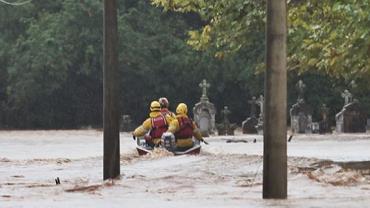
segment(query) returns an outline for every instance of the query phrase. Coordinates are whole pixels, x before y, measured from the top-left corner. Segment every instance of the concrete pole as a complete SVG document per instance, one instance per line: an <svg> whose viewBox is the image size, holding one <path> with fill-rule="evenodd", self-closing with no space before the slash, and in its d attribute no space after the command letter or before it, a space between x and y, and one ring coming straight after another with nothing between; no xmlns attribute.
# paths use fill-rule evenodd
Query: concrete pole
<svg viewBox="0 0 370 208"><path fill-rule="evenodd" d="M103 172L103 180L117 178L120 174L120 155L119 120L120 114L118 100L119 93L118 80L118 40L117 17L117 0L104 0L104 7L103 22L104 26L103 39L103 51L104 57L103 62L103 120L104 134Z"/></svg>
<svg viewBox="0 0 370 208"><path fill-rule="evenodd" d="M266 62L265 85L265 92L264 144L263 188L263 198L283 199L287 198L287 111L287 83L286 60L287 19L287 5L286 0L267 0L267 16L266 39Z"/></svg>

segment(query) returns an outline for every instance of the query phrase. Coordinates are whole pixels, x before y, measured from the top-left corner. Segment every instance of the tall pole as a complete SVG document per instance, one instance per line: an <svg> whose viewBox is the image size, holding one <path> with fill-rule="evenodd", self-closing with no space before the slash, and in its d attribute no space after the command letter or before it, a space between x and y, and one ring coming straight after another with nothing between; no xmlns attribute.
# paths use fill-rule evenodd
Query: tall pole
<svg viewBox="0 0 370 208"><path fill-rule="evenodd" d="M119 93L118 80L118 47L117 49L118 41L117 16L117 0L104 0L104 9L103 20L104 18L103 47L104 61L103 68L103 115L104 139L103 170L103 180L117 178L120 174L120 157L119 124L119 116L118 97Z"/></svg>
<svg viewBox="0 0 370 208"><path fill-rule="evenodd" d="M287 96L286 54L287 25L286 0L267 0L267 15L266 38L266 62L265 85L265 97L264 138L263 194L263 198L269 198L282 199L287 198L287 126L286 122Z"/></svg>

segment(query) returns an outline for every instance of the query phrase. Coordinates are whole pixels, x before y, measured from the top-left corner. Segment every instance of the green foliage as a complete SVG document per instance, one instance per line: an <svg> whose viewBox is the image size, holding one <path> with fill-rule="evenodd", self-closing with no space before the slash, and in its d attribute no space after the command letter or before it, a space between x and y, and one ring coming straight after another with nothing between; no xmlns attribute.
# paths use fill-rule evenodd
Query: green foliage
<svg viewBox="0 0 370 208"><path fill-rule="evenodd" d="M184 41L187 31L195 26L187 23L189 17L181 14L169 13L163 13L158 9L153 8L149 4L139 1L134 7L126 8L124 15L120 16L119 22L121 22L119 30L122 55L120 60L122 68L123 78L123 83L122 108L125 113L133 115L139 122L147 116L148 105L151 100L157 99L162 96L168 97L171 103L170 107L174 110L178 102L185 102L191 107L198 101L201 95L201 91L197 84L204 78L211 82L210 97L212 101L216 103L217 107L221 109L225 105L236 106L244 111L246 108L240 99L247 101L249 87L244 84L246 77L241 76L244 70L247 70L245 60L238 57L226 59L222 61L214 58L210 52L201 52L193 51ZM242 120L245 116L238 113L236 109L233 115L235 119Z"/></svg>
<svg viewBox="0 0 370 208"><path fill-rule="evenodd" d="M370 72L369 66L370 40L368 11L370 10L370 1L339 1L335 0L321 1L317 0L297 1L290 0L289 5L289 21L288 62L289 69L302 71L315 70L322 71L332 76L354 79L364 75L369 76ZM189 31L189 44L198 50L205 50L213 47L217 49L215 55L222 58L226 54L235 52L242 48L255 47L263 44L264 40L259 34L264 33L265 1L236 0L203 1L193 0L152 0L154 5L164 7L165 10L172 10L182 12L198 12L207 23L202 29Z"/></svg>
<svg viewBox="0 0 370 208"><path fill-rule="evenodd" d="M35 128L72 128L89 125L101 127L102 100L102 2L65 0L55 2L43 1L30 3L23 7L0 7L7 19L0 22L0 26L5 32L0 34L2 75L0 88L1 114L0 127ZM253 63L239 58L228 58L223 61L215 59L212 52L196 52L184 42L188 30L198 27L204 23L195 15L189 14L163 13L160 9L152 7L147 1L124 0L119 2L120 7L118 16L120 41L119 53L122 92L120 99L123 113L131 114L137 124L147 116L149 102L162 96L169 97L173 110L178 102L185 102L190 106L198 102L201 92L198 84L205 77L211 84L210 97L220 109L224 105L237 106L244 110L246 106L240 102L240 98L246 101L249 94L250 85L245 85L246 77L241 76ZM244 119L237 110L234 110L234 118L240 120Z"/></svg>
<svg viewBox="0 0 370 208"><path fill-rule="evenodd" d="M370 50L369 15L370 5L369 1L343 1L331 0L327 1L311 0L303 1L291 0L287 2L289 7L288 14L288 68L291 72L289 83L302 79L307 83L313 84L310 91L308 100L317 108L324 102L333 107L333 111L338 111L341 107L340 93L351 80L356 80L360 82L369 82L370 68L369 58ZM202 28L189 31L188 44L197 50L205 50L213 52L217 58L224 59L225 55L238 56L240 52L245 55L244 59L253 59L247 70L243 70L244 77L252 77L253 72L264 72L264 48L265 40L264 36L266 1L238 0L200 1L194 0L151 0L154 5L163 7L165 11L194 12L198 13L206 23ZM370 85L362 85L356 94L364 103L368 100L366 94L370 89ZM289 96L289 105L295 102L294 96ZM295 88L289 87L289 93L294 95ZM314 112L317 119L319 113ZM253 93L259 90L254 88ZM251 86L259 86L257 83Z"/></svg>
<svg viewBox="0 0 370 208"><path fill-rule="evenodd" d="M118 13L120 78L122 89L120 97L121 108L124 114L130 114L138 125L147 115L149 102L165 95L170 101L170 107L173 111L177 103L184 102L190 107L200 100L201 90L198 85L202 79L206 79L212 86L209 90L209 97L219 110L226 104L232 112L230 121L241 123L249 113L247 102L252 96L258 96L263 93L263 69L265 41L265 1L239 0L154 0L150 2L143 0L120 0ZM25 5L16 7L0 4L0 128L74 128L85 126L102 127L102 2L93 0L62 0L58 1L38 0ZM340 109L342 102L340 94L354 78L358 84L357 89L353 89L355 96L365 103L368 96L368 51L369 45L368 30L369 20L365 12L369 10L368 2L356 1L352 3L333 0L322 2L316 0L289 2L290 9L289 18L290 25L289 32L289 104L294 104L296 97L295 83L302 78L307 85L307 101L316 108L325 102L332 110L332 115ZM160 8L153 7L150 3L165 7L165 12ZM318 119L317 109L313 117ZM321 21L326 18L329 22Z"/></svg>
<svg viewBox="0 0 370 208"><path fill-rule="evenodd" d="M289 15L290 23L290 37L291 43L290 58L291 68L297 68L300 70L310 70L314 69L326 72L331 75L342 76L347 79L351 79L370 75L370 64L369 60L370 46L370 28L369 30L370 20L367 15L370 8L370 1L336 1L332 0L328 1L323 1L309 0L291 7Z"/></svg>
<svg viewBox="0 0 370 208"><path fill-rule="evenodd" d="M7 122L14 123L20 127L30 127L34 128L58 126L66 128L75 126L75 122L93 124L99 122L90 119L85 115L87 120L74 119L68 116L76 115L77 119L80 113L87 110L80 102L87 98L86 103L95 102L97 98L89 95L100 93L102 87L98 85L101 81L99 65L101 67L101 18L102 14L101 3L94 1L81 1L77 3L71 0L66 0L62 2L41 5L36 3L29 6L31 12L30 16L23 16L24 30L14 29L15 32L21 31L18 37L9 46L7 61L8 84L6 89L8 110L10 115ZM9 12L18 8L12 7L2 8ZM86 80L95 80L94 85L86 84ZM99 107L88 111L99 111ZM82 92L78 92L80 87L84 88ZM18 21L13 23L18 26ZM70 89L71 85L75 87Z"/></svg>
<svg viewBox="0 0 370 208"><path fill-rule="evenodd" d="M265 10L264 12L265 1L241 0L216 0L209 1L187 0L152 0L153 5L162 6L166 10L172 10L182 12L196 12L208 23L199 30L193 30L189 31L189 35L188 44L199 50L204 50L213 47L216 57L221 58L229 54L234 53L242 48L254 47L258 44L263 44L263 42L256 40L256 37L260 38L262 33L264 35L264 24Z"/></svg>

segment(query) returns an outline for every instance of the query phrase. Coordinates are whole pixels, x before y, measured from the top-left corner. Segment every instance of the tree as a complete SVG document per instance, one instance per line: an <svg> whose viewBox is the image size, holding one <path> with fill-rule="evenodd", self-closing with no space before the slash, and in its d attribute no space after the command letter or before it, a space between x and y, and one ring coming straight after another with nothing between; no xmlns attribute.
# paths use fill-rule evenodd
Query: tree
<svg viewBox="0 0 370 208"><path fill-rule="evenodd" d="M119 54L119 75L123 93L120 96L120 106L124 114L130 114L137 125L146 117L149 102L162 96L167 96L170 100L170 107L174 108L178 102L185 102L190 106L199 101L200 91L196 86L205 77L212 85L209 96L219 110L226 104L232 109L231 120L240 123L248 115L249 109L246 104L250 97L263 93L263 77L265 54L265 1L197 1L173 0L172 5L176 11L182 11L178 2L187 2L189 12L162 11L144 0L119 0L118 27L120 36L119 51L125 51ZM94 0L73 1L69 0L59 1L32 1L28 4L16 7L0 5L0 104L0 126L4 128L57 128L102 127L102 44L102 3ZM355 94L362 101L368 100L369 78L362 73L332 73L307 62L316 55L313 50L301 47L303 41L312 37L307 35L313 32L302 26L314 21L306 10L310 1L295 1L289 1L290 13L290 22L298 26L290 27L288 55L289 83L295 84L298 79L303 79L310 87L308 103L318 107L324 101L332 108L332 115L340 109L340 93L354 78L358 85ZM295 89L288 86L288 103L293 104L296 98ZM359 61L366 62L368 54L352 50L353 55L359 54ZM363 31L368 28L356 26L356 32ZM329 63L323 55L319 60ZM320 11L319 3L313 6ZM300 18L293 19L296 13ZM367 25L365 19L359 19ZM329 1L322 5L334 3ZM357 46L365 48L366 44Z"/></svg>
<svg viewBox="0 0 370 208"><path fill-rule="evenodd" d="M316 70L325 72L332 76L350 79L357 78L370 73L369 54L370 47L369 19L367 13L370 8L370 2L357 0L352 2L331 0L323 2L318 0L311 0L305 1L289 0L289 28L288 69L301 71ZM190 0L152 0L153 4L163 7L168 10L183 12L198 12L207 24L199 30L190 31L188 43L198 50L213 47L217 49L215 56L221 57L252 45L257 46L263 44L263 39L253 39L264 30L265 18L265 1L239 0L206 1Z"/></svg>
<svg viewBox="0 0 370 208"><path fill-rule="evenodd" d="M53 2L46 4L36 2L24 5L28 7L4 8L7 14L15 15L13 21L11 17L9 22L5 22L6 34L12 32L15 39L8 38L9 47L4 66L7 72L6 102L8 118L6 123L22 128L71 128L77 125L94 125L101 124L102 100L101 64L101 38L102 28L96 26L103 21L101 17L102 12L101 3L94 1L84 1L78 2L66 0L61 2Z"/></svg>
<svg viewBox="0 0 370 208"><path fill-rule="evenodd" d="M289 40L291 44L289 52L290 61L289 64L291 69L297 69L301 71L314 70L319 70L327 73L333 76L342 77L348 80L365 76L370 77L370 64L369 60L370 48L370 34L368 12L370 8L370 3L367 1L337 1L333 0L325 1L312 0L308 1L302 1L292 5L289 13L290 27L289 31L290 35Z"/></svg>
<svg viewBox="0 0 370 208"><path fill-rule="evenodd" d="M264 32L265 1L241 0L223 0L213 1L183 0L152 0L154 5L161 6L166 10L170 10L187 13L188 12L195 12L199 14L206 23L200 30L195 30L189 31L189 35L188 44L199 50L204 50L210 47L215 48L215 56L221 58L229 54L251 46L255 46L259 44L263 45L263 41L259 40Z"/></svg>
<svg viewBox="0 0 370 208"><path fill-rule="evenodd" d="M153 100L166 95L170 101L170 107L174 108L178 102L186 102L190 107L199 101L201 93L197 86L200 81L204 78L213 83L210 92L210 98L220 109L225 105L233 106L234 111L231 120L239 122L243 121L248 113L246 104L240 101L247 101L253 90L257 89L258 93L262 93L261 75L255 75L251 70L254 66L254 59L250 58L263 53L263 45L252 50L244 50L233 57L226 57L222 60L215 58L212 51L195 51L185 43L188 30L198 27L204 23L198 21L194 25L192 15L170 12L163 13L160 8L154 8L145 1L137 1L129 6L119 20L125 27L120 28L121 49L127 53L120 60L120 66L125 69L122 86L125 91L122 98L122 103L129 107L124 109L126 114L131 114L138 124L147 116L148 103ZM132 89L145 89L140 91ZM248 58L243 57L248 53Z"/></svg>

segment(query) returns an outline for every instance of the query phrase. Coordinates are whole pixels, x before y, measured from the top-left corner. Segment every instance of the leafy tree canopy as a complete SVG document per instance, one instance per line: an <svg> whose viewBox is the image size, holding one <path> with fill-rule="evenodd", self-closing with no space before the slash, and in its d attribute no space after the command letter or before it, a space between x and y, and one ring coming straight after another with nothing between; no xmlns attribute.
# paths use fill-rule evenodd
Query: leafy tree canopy
<svg viewBox="0 0 370 208"><path fill-rule="evenodd" d="M289 5L288 24L289 22L288 61L289 69L301 71L318 70L337 77L341 76L347 79L353 79L370 74L369 56L370 52L370 36L369 31L370 19L368 13L370 6L369 1L353 0L355 1L335 0L322 1L318 0L310 0L304 1L290 0ZM225 54L232 53L246 47L264 45L264 38L254 38L264 33L265 11L265 1L241 0L169 0L152 0L153 5L162 7L166 10L171 10L181 12L197 12L207 24L199 30L189 31L188 43L196 49L200 50L212 47L217 49L215 55L222 58Z"/></svg>
<svg viewBox="0 0 370 208"><path fill-rule="evenodd" d="M264 55L265 1L239 0L151 0L155 5L163 6L167 11L154 7L147 0L119 0L118 20L119 26L119 55L122 89L120 98L122 113L131 115L135 123L139 124L147 115L149 102L165 95L170 101L170 107L173 111L177 103L184 102L191 108L201 97L201 89L197 86L203 78L212 84L208 96L220 111L226 104L232 112L230 120L240 124L249 113L250 108L246 102L253 96L258 96L263 93L263 73L256 73L256 69L263 69ZM102 103L102 2L94 0L62 0L58 1L40 0L16 7L0 3L0 128L75 128L83 126L101 127ZM295 84L300 78L307 84L307 102L317 107L326 102L332 110L332 115L342 107L341 92L348 87L351 80L356 78L357 88L351 89L355 96L365 103L370 103L368 96L368 39L368 19L365 12L369 9L368 3L360 1L330 1L321 2L313 0L303 1L293 0L288 3L290 8L289 47L289 65L290 69L288 82L289 104L294 104L296 97Z"/></svg>

